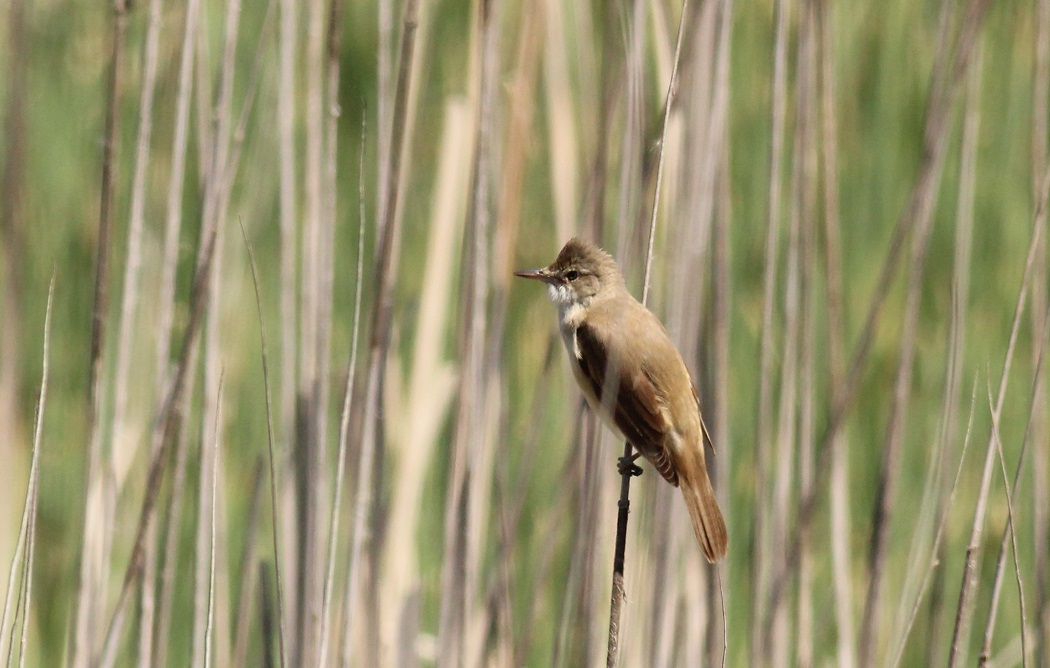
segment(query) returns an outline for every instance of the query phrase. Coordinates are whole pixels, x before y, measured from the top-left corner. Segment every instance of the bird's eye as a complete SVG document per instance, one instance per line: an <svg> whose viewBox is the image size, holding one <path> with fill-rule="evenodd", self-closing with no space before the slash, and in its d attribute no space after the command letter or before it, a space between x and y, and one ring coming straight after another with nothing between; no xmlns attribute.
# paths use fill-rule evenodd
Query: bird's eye
<svg viewBox="0 0 1050 668"><path fill-rule="evenodd" d="M580 276L579 272L575 270L571 270L565 274L568 281L576 281Z"/></svg>

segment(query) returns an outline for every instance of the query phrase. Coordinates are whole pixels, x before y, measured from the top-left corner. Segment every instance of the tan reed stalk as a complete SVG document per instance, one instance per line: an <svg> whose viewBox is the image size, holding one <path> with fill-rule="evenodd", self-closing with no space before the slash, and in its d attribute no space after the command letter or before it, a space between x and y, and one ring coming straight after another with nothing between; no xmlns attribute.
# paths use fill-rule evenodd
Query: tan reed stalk
<svg viewBox="0 0 1050 668"><path fill-rule="evenodd" d="M1032 179L1033 202L1038 191L1038 176L1046 171L1048 145L1050 139L1050 40L1050 0L1041 0L1037 3L1036 16L1035 56L1032 98ZM1042 406L1036 413L1033 435L1032 473L1033 477L1033 545L1040 546L1050 545L1050 447L1047 436L1050 425L1046 417L1049 395L1046 390L1047 374L1045 368L1037 380L1037 402ZM1034 665L1046 666L1050 660L1050 549L1036 549L1034 556L1035 599L1034 604ZM1046 245L1050 236L1046 231L1047 219L1045 213L1034 223L1043 227L1043 248L1039 251L1033 288L1033 337L1038 340L1045 339L1048 320L1039 318L1041 307L1047 300L1048 269L1046 255Z"/></svg>
<svg viewBox="0 0 1050 668"><path fill-rule="evenodd" d="M327 494L326 458L321 423L328 410L322 404L322 385L327 385L327 378L321 375L323 358L328 357L327 342L322 335L322 305L326 300L323 286L324 218L323 158L324 128L324 78L325 4L323 0L313 0L305 4L305 25L306 31L304 67L305 135L303 165L302 245L300 249L298 376L293 444L296 479L296 525L299 533L296 548L296 641L293 647L292 664L312 667L317 661L323 593L323 549L324 501Z"/></svg>
<svg viewBox="0 0 1050 668"><path fill-rule="evenodd" d="M607 652L607 667L614 668L619 662L620 620L625 597L624 582L624 568L627 527L630 503L630 473L625 473L621 476L620 497L618 505L617 527L612 579L609 630ZM641 304L646 304L649 296L653 254L658 216L664 161L664 147L672 103L677 89L677 78L685 25L689 7L689 0L684 0L677 35L674 60L665 98L661 142L657 166L654 202L650 221ZM624 443L623 458L630 459L633 448L629 442Z"/></svg>
<svg viewBox="0 0 1050 668"><path fill-rule="evenodd" d="M152 665L161 668L167 664L175 594L175 582L178 563L178 548L182 532L181 520L186 492L186 474L188 465L190 429L180 433L173 457L174 463L172 482L165 515L166 529L158 576L160 580L157 586L159 593L158 614L153 630L154 638L151 644L153 650ZM189 376L183 395L181 411L188 415L195 388L197 373ZM188 366L192 369L197 369L198 350L196 346L191 352ZM140 623L140 633L146 628Z"/></svg>
<svg viewBox="0 0 1050 668"><path fill-rule="evenodd" d="M137 313L142 254L142 232L146 194L145 180L148 170L153 119L153 99L155 90L161 18L159 0L150 0L144 56L141 96L129 219L128 243L125 261L124 281L116 350L117 354L112 425L113 442L110 453L110 467L115 468L119 460L129 461L131 453L136 450L139 439L132 431L128 414L128 391L133 343L133 329ZM139 665L146 665L152 652L156 590L152 585L155 579L156 561L152 536L143 578L146 585L141 588L139 619ZM105 526L115 526L115 503L107 503Z"/></svg>
<svg viewBox="0 0 1050 668"><path fill-rule="evenodd" d="M358 352L358 341L363 284L364 238L366 228L364 175L367 134L366 119L362 117L359 158L357 254L350 348L350 357L347 368L340 422L336 467L335 486L330 523L324 598L322 609L320 648L318 656L318 667L327 666L328 640L331 623L332 594L335 580L335 552L339 534L339 522L341 515L341 501L346 461L350 435L350 416L351 400L354 395ZM351 546L351 555L357 554L359 559L362 542ZM366 518L358 517L359 523L355 523L355 536L359 526L363 528ZM367 479L359 479L358 491L367 486ZM348 627L343 630L346 638L350 636L352 630Z"/></svg>
<svg viewBox="0 0 1050 668"><path fill-rule="evenodd" d="M419 18L419 0L408 0L404 8L398 75L392 118L391 168L386 181L379 184L385 202L384 217L379 220L380 228L369 353L363 428L361 439L361 461L371 458L371 466L359 469L368 473L375 494L381 490L382 452L377 450L382 446L383 430L380 393L384 383L387 353L390 345L396 258L400 244L400 193L403 186L402 171L405 148L410 142L409 110L415 64L415 51ZM364 654L357 655L372 666L378 661L378 639L379 603L374 585L368 588L368 609L365 619L369 626ZM349 588L355 593L346 602L345 615L352 615L359 603L357 593L359 575L351 569ZM358 497L368 503L369 536L377 535L379 518L376 506L371 504L371 494ZM372 538L367 555L369 572L375 573L378 566L379 543ZM347 636L344 640L342 661L346 664L350 661L351 638Z"/></svg>
<svg viewBox="0 0 1050 668"><path fill-rule="evenodd" d="M280 0L280 18L278 34L278 83L276 92L278 156L279 161L278 210L281 244L280 253L280 378L278 402L279 434L277 455L282 464L293 461L295 397L298 384L297 369L298 340L296 327L298 308L298 205L298 155L296 139L296 112L300 98L296 77L298 61L299 8L302 3L292 0ZM295 483L294 476L285 476L279 493L280 505L275 505L273 512L281 515L289 529L285 536L285 543L277 547L288 565L294 569L296 552ZM295 606L278 613L289 616L278 621L281 627L294 624ZM289 641L295 643L295 635Z"/></svg>
<svg viewBox="0 0 1050 668"><path fill-rule="evenodd" d="M788 239L783 300L784 326L782 365L778 398L776 429L773 442L776 454L770 485L773 489L771 506L770 547L774 555L785 555L789 532L790 512L794 506L792 497L796 478L795 466L797 458L797 398L799 391L799 355L801 332L800 296L801 252L801 219L796 207L792 207ZM772 617L772 623L758 662L773 665L784 665L791 652L791 628L786 601L767 610ZM797 191L800 169L796 164L792 171L792 189ZM796 157L800 147L796 145Z"/></svg>
<svg viewBox="0 0 1050 668"><path fill-rule="evenodd" d="M209 292L204 328L202 361L203 369L203 408L201 417L199 461L200 481L197 492L194 552L194 575L191 656L191 665L201 666L207 663L207 632L208 610L211 601L210 546L209 537L214 529L210 522L214 514L213 499L208 481L215 475L216 460L214 456L219 446L211 441L222 433L219 401L223 369L219 327L223 304L225 282L223 278L225 236L222 228L218 228L213 265L207 288Z"/></svg>
<svg viewBox="0 0 1050 668"><path fill-rule="evenodd" d="M207 287L215 245L215 234L213 230L210 236L201 238L201 253L194 277L190 298L190 315L180 352L179 361L170 391L161 409L153 430L151 449L153 453L147 475L144 498L136 527L132 550L117 601L105 635L101 665L111 665L115 658L132 587L141 575L145 559L146 544L168 459L168 454L174 443L178 442L182 428L182 400L184 393L207 299Z"/></svg>
<svg viewBox="0 0 1050 668"><path fill-rule="evenodd" d="M994 438L990 437L982 473L971 533L966 552L955 622L948 660L950 668L964 660L965 644L968 640L970 624L973 612L973 598L976 585L976 571L994 460ZM1001 412L1008 383L1014 349L1017 338L1041 231L1040 226L1035 226L1033 232L1012 323L1010 336L999 384L995 410L997 414ZM1035 213L1036 217L1045 209L1050 188L1050 169L1044 175L1039 202Z"/></svg>
<svg viewBox="0 0 1050 668"><path fill-rule="evenodd" d="M93 660L98 633L95 623L104 604L103 584L107 566L105 542L108 529L100 524L105 512L99 505L105 495L105 483L102 474L102 419L104 396L104 351L106 340L106 317L108 309L110 242L113 215L117 144L117 128L122 87L122 76L128 5L125 0L114 2L103 147L100 205L92 327L88 400L88 429L89 441L84 492L85 496L82 540L79 557L80 563L76 597L77 601L72 626L72 668L85 668Z"/></svg>
<svg viewBox="0 0 1050 668"><path fill-rule="evenodd" d="M835 58L835 14L830 0L819 0L816 4L818 26L817 41L820 64L820 86L823 201L824 264L829 386L832 404L837 405L840 400L838 394L844 383L846 334L843 313L843 282L839 190ZM841 431L834 435L829 445L830 471L829 478L831 554L837 641L836 659L840 668L852 668L856 665L850 541L849 461L846 434Z"/></svg>
<svg viewBox="0 0 1050 668"><path fill-rule="evenodd" d="M801 15L798 41L796 147L795 163L797 172L794 210L800 221L799 244L801 310L799 330L801 350L800 354L798 451L799 455L799 494L809 494L813 486L814 452L816 433L816 352L818 332L817 321L818 290L815 281L817 258L816 244L818 209L817 201L820 177L818 168L820 91L818 85L819 65L817 52L819 36L816 1L800 4ZM814 627L814 593L815 563L818 553L807 531L802 535L799 567L797 641L795 654L798 665L809 666L815 664ZM785 357L793 353L785 348Z"/></svg>
<svg viewBox="0 0 1050 668"><path fill-rule="evenodd" d="M924 146L919 173L907 207L899 218L892 233L887 255L845 378L846 384L840 396L840 401L832 406L827 424L816 450L815 484L811 493L800 499L798 514L799 530L804 529L811 522L828 474L827 447L842 426L846 415L858 394L863 371L867 363L875 332L899 262L902 248L925 201L932 196L932 187L937 180L934 167L944 161L939 157L947 148L948 122L961 79L968 70L976 38L988 8L988 0L970 0L951 60L935 71L924 133ZM784 567L772 578L768 596L765 629L769 630L771 619L767 609L773 608L785 591L789 579L797 566L800 544L800 531L795 531L788 545ZM946 80L944 94L935 94L939 89L938 84L942 77Z"/></svg>
<svg viewBox="0 0 1050 668"><path fill-rule="evenodd" d="M186 13L179 67L171 166L168 187L165 226L158 300L158 327L155 352L155 380L154 403L159 403L168 384L170 347L174 308L175 280L178 256L178 245L182 220L182 202L186 168L186 156L188 137L189 106L192 92L191 72L193 68L195 51L193 45L198 23L197 18L200 7L200 0L187 0Z"/></svg>
<svg viewBox="0 0 1050 668"><path fill-rule="evenodd" d="M471 140L470 113L465 99L448 102L445 109L439 161L432 199L427 250L411 357L412 363L405 386L403 415L412 416L404 433L392 443L400 450L391 463L392 477L400 482L392 490L386 539L388 545L412 545L420 531L424 482L440 443L441 431L453 401L456 382L454 365L443 358L455 285L456 249L460 247L470 172ZM381 598L392 603L384 610L383 627L388 634L395 630L399 637L417 621L409 617L418 606L421 586L420 560L416 550L390 549L384 557ZM354 530L354 541L368 541L366 506L358 500ZM361 542L358 548L351 550L350 567L355 577L347 580L348 589L361 567L360 556L365 543ZM357 494L359 499L371 483L359 466ZM360 620L347 613L344 617L343 639L348 643L352 635L350 622ZM409 646L415 657L415 642L413 638Z"/></svg>
<svg viewBox="0 0 1050 668"><path fill-rule="evenodd" d="M221 368L218 383L214 426L211 440L213 450L210 482L202 478L201 487L210 486L210 498L208 504L211 516L208 524L210 528L208 577L209 581L207 589L207 608L203 660L203 665L207 668L212 665L212 644L215 592L216 512L216 495L220 453L221 449L219 437L219 433L221 426L223 381L225 371Z"/></svg>
<svg viewBox="0 0 1050 668"><path fill-rule="evenodd" d="M992 434L995 444L1003 480L1008 512L1008 521L1003 534L996 566L992 597L982 651L978 660L978 665L985 666L990 658L992 639L1002 585L1008 538L1012 544L1013 562L1019 600L1021 656L1023 668L1028 667L1027 616L1023 582L1019 561L1013 500L1023 468L1027 439L1022 444L1022 448L1012 485L1007 473L1000 435L999 424L1000 415L994 411L990 379L987 383L988 404L992 412ZM1029 412L1029 426L1026 431L1030 430L1031 418L1036 404L1032 400Z"/></svg>
<svg viewBox="0 0 1050 668"><path fill-rule="evenodd" d="M246 232L242 224L241 230L249 258L253 282L259 326L267 420L268 452L271 504L272 534L276 592L277 596L277 613L276 617L279 646L279 665L283 668L286 664L288 654L286 650L284 624L286 619L282 590L280 538L278 516L280 512L278 501L278 482L275 463L275 440L269 381L268 359L261 299L254 253ZM268 578L263 577L263 601L268 601ZM272 645L272 633L266 633L265 636L267 649Z"/></svg>
<svg viewBox="0 0 1050 668"><path fill-rule="evenodd" d="M160 0L149 0L147 26L143 59L143 69L131 196L123 285L116 351L117 361L114 383L113 427L114 449L123 450L134 445L138 440L130 431L127 402L134 328L137 313L142 257L142 233L146 195L146 178L149 166L153 120L153 105L156 81L161 22ZM144 601L150 610L145 614L152 614L152 601ZM120 458L128 457L123 453L119 453Z"/></svg>
<svg viewBox="0 0 1050 668"><path fill-rule="evenodd" d="M970 407L968 420L955 477L947 494L947 499L939 509L939 518L934 539L925 573L909 615L892 663L894 668L900 665L909 635L919 611L924 593L928 587L934 573L940 563L940 548L944 535L949 515L955 499L955 494L961 477L972 432L977 383L977 377L975 376L971 393ZM947 447L947 440L942 440L942 444Z"/></svg>
<svg viewBox="0 0 1050 668"><path fill-rule="evenodd" d="M786 131L788 31L793 10L791 0L777 0L773 60L774 66L771 107L772 119L767 220L765 243L762 320L759 367L759 394L756 421L756 493L754 501L754 545L751 568L752 606L750 649L752 661L762 661L764 640L768 635L761 632L761 620L772 615L765 606L773 560L772 527L767 518L772 515L767 510L770 501L767 497L772 477L771 463L773 442L773 359L776 339L774 312L776 302L780 229L784 136Z"/></svg>
<svg viewBox="0 0 1050 668"><path fill-rule="evenodd" d="M26 638L31 599L32 568L39 480L39 459L42 436L42 424L47 395L49 372L51 318L55 278L53 273L50 281L44 321L41 382L35 416L29 477L16 546L9 569L7 591L4 601L3 613L0 617L0 655L4 654L3 645L14 584L16 565L22 559L22 570L19 603L22 609L22 626L19 655L19 666L23 666L26 652ZM16 619L12 619L11 641L8 647L6 664L10 665L14 645L13 638Z"/></svg>
<svg viewBox="0 0 1050 668"><path fill-rule="evenodd" d="M900 474L900 459L907 422L907 411L911 396L919 312L934 211L939 184L943 169L945 151L941 150L933 158L931 179L925 196L920 199L911 224L915 226L907 282L902 330L894 389L885 438L881 449L882 461L876 492L868 559L869 583L860 629L858 651L862 665L871 666L877 659L877 648L885 644L877 636L882 602L882 580L886 565L889 526L893 517L895 492Z"/></svg>
<svg viewBox="0 0 1050 668"><path fill-rule="evenodd" d="M957 405L965 342L965 326L968 309L970 266L974 212L977 143L979 134L982 56L978 53L970 70L967 85L956 209L956 217L950 317L944 391L936 436L936 452L928 470L919 519L914 532L904 588L897 614L898 620L908 619L909 630L894 630L899 639L893 643L899 647L904 645L914 619L905 615L906 607L914 597L916 609L932 573L922 566L920 532L944 512L947 490L944 474L948 467L949 443L955 441ZM927 642L928 656L935 666L942 661L933 659L933 654L943 643L939 636L940 596L931 595L931 622ZM912 595L914 582L920 572L925 573L922 588ZM936 571L935 595L943 581L943 569ZM935 549L943 554L932 554L929 558L943 558L944 544L937 540ZM931 499L933 507L928 521L925 514ZM896 660L900 662L900 649Z"/></svg>

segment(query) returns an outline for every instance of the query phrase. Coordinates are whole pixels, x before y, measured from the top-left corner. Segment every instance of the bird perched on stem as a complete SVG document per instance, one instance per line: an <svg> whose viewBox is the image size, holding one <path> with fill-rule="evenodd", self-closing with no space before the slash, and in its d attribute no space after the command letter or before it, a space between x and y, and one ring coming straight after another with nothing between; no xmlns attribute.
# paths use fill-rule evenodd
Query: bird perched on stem
<svg viewBox="0 0 1050 668"><path fill-rule="evenodd" d="M644 455L669 483L681 488L697 539L708 561L717 562L727 552L727 532L707 470L703 440L710 439L702 419L697 392L684 362L659 320L630 294L616 261L607 253L586 239L574 238L564 245L555 261L545 268L517 271L514 275L546 282L550 299L557 308L559 328L575 377L590 406L614 432L629 441L636 450L634 457L620 461L620 471L640 476L641 470L632 460Z"/></svg>

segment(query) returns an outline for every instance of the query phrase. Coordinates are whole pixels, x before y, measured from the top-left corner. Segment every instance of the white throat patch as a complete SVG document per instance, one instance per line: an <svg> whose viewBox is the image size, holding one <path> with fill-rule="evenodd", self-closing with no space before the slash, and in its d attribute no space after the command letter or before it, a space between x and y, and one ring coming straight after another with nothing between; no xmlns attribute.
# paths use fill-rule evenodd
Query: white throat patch
<svg viewBox="0 0 1050 668"><path fill-rule="evenodd" d="M575 329L582 321L586 304L577 298L575 291L565 284L548 284L548 296L552 303L557 307L559 324L563 328Z"/></svg>

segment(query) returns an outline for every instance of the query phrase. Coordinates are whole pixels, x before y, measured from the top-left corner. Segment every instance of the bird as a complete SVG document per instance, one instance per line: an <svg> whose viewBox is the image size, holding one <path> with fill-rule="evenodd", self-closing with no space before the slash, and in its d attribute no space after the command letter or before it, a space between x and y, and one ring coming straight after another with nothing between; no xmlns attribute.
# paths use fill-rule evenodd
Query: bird
<svg viewBox="0 0 1050 668"><path fill-rule="evenodd" d="M556 306L559 331L574 376L588 404L614 433L630 442L636 451L633 457L619 459L619 472L640 475L642 470L633 461L643 455L668 483L681 489L698 543L708 561L714 564L725 556L729 545L726 527L706 466L704 438L711 442L702 418L698 393L683 359L660 320L629 292L620 268L612 256L588 240L576 236L568 241L551 264L542 268L514 271L516 276L546 283L549 300Z"/></svg>

